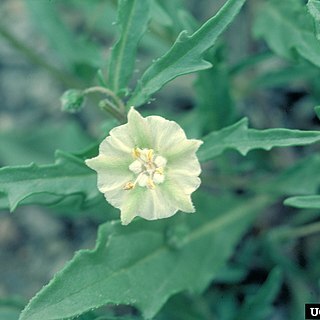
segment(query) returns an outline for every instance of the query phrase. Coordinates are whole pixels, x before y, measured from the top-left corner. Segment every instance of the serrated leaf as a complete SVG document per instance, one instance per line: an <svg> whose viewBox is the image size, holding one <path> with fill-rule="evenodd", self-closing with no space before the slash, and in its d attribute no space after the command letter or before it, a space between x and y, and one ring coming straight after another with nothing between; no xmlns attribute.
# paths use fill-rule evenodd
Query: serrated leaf
<svg viewBox="0 0 320 320"><path fill-rule="evenodd" d="M318 0L309 0L307 4L308 10L313 18L314 20L314 24L315 26L317 39L320 40L320 1Z"/></svg>
<svg viewBox="0 0 320 320"><path fill-rule="evenodd" d="M203 138L204 143L198 153L199 161L206 161L218 156L228 149L235 149L243 155L246 155L250 150L259 149L269 150L275 147L283 147L305 145L320 141L320 132L316 131L311 131L293 130L280 128L263 130L251 129L248 128L248 118L244 118L233 125L218 131L211 133Z"/></svg>
<svg viewBox="0 0 320 320"><path fill-rule="evenodd" d="M257 15L254 27L255 36L264 38L272 50L281 56L291 59L295 59L297 54L320 68L320 44L315 35L313 22L311 17L307 12L306 8L301 1L291 0L284 1L272 0L263 3Z"/></svg>
<svg viewBox="0 0 320 320"><path fill-rule="evenodd" d="M178 37L176 41L169 51L163 56L152 64L145 72L139 82L131 98L127 104L130 105L138 106L144 103L150 99L151 95L161 89L166 83L179 76L209 68L213 65L203 59L203 53L213 46L218 37L232 21L240 10L246 0L228 0L218 13L204 24L194 33L190 37L184 30Z"/></svg>
<svg viewBox="0 0 320 320"><path fill-rule="evenodd" d="M150 4L151 1L139 0L119 0L118 17L118 23L120 27L120 37L112 49L111 54L109 68L109 87L117 94L122 90L126 91L126 87L132 75L136 58L137 47L142 36L145 32L149 20Z"/></svg>
<svg viewBox="0 0 320 320"><path fill-rule="evenodd" d="M313 209L320 209L320 195L309 195L305 196L299 196L291 197L285 200L284 203L286 205L298 208Z"/></svg>
<svg viewBox="0 0 320 320"><path fill-rule="evenodd" d="M20 320L55 320L78 315L86 311L109 303L134 305L142 311L144 317L148 319L152 318L171 295L184 290L199 292L203 290L227 262L237 243L252 222L257 213L269 203L269 198L258 198L242 200L228 197L214 198L202 195L196 199L197 214L191 215L178 214L169 219L150 222L142 220L135 221L131 225L124 227L118 221L105 224L100 227L97 246L93 251L85 250L80 251L66 267L46 286L32 299L21 315Z"/></svg>
<svg viewBox="0 0 320 320"><path fill-rule="evenodd" d="M278 293L282 283L282 273L280 269L276 268L277 269L272 270L264 284L259 289L254 296L247 299L243 305L234 320L262 320L271 318L272 308L272 304Z"/></svg>
<svg viewBox="0 0 320 320"><path fill-rule="evenodd" d="M70 154L64 153L60 151L56 155L57 159L55 163L51 165L41 165L31 164L27 166L6 167L0 168L0 193L4 193L7 197L11 212L25 199L35 196L33 203L42 203L51 204L56 202L69 195L79 194L83 196L83 199L90 200L97 196L96 178L92 171L86 166L82 160ZM29 203L32 201L29 199Z"/></svg>

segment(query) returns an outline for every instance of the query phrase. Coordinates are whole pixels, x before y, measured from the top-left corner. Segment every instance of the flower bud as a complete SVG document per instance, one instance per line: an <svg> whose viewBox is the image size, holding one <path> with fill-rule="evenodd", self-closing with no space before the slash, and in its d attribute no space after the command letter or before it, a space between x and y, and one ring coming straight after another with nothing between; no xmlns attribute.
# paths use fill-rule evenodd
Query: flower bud
<svg viewBox="0 0 320 320"><path fill-rule="evenodd" d="M79 112L83 107L85 96L82 90L72 89L65 91L61 98L60 97L62 111L73 113Z"/></svg>

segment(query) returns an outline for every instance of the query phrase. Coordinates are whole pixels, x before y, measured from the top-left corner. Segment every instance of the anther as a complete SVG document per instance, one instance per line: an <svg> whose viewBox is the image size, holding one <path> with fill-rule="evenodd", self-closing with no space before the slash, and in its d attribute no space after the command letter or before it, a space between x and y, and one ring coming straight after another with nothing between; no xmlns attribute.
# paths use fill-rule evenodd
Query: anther
<svg viewBox="0 0 320 320"><path fill-rule="evenodd" d="M126 183L123 188L125 190L130 190L134 188L135 186L136 185L132 182L130 181Z"/></svg>
<svg viewBox="0 0 320 320"><path fill-rule="evenodd" d="M141 156L141 152L140 152L139 148L134 148L132 152L133 157L136 159L140 157Z"/></svg>

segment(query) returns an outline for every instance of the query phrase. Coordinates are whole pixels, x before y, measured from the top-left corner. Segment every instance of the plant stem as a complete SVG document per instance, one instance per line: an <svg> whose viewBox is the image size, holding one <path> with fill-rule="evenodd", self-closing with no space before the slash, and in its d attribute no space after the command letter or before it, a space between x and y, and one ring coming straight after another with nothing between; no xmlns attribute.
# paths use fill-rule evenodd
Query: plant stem
<svg viewBox="0 0 320 320"><path fill-rule="evenodd" d="M126 114L123 113L119 111L119 110L110 100L106 99L100 101L99 105L103 110L108 112L109 113L121 123L123 124L124 123L127 121Z"/></svg>
<svg viewBox="0 0 320 320"><path fill-rule="evenodd" d="M320 222L318 222L294 228L286 228L274 231L274 233L271 237L275 240L283 240L308 236L318 232L320 232Z"/></svg>
<svg viewBox="0 0 320 320"><path fill-rule="evenodd" d="M127 112L123 103L114 92L107 88L98 86L94 86L86 89L82 92L85 94L89 94L92 93L99 92L106 95L111 97L117 105L117 106L122 114L124 114Z"/></svg>

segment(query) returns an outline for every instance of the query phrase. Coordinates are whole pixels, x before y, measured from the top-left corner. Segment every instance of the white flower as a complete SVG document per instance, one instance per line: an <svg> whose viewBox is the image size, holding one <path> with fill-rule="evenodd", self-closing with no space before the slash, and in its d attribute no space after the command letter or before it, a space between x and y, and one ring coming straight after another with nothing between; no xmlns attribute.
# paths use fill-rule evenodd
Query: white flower
<svg viewBox="0 0 320 320"><path fill-rule="evenodd" d="M149 220L161 219L172 216L179 210L186 212L195 212L191 199L191 195L199 186L201 181L198 176L201 172L200 165L195 153L203 141L192 139L187 139L183 130L176 122L167 120L159 116L151 116L144 118L132 107L128 114L128 123L112 129L109 136L104 139L100 145L98 157L86 160L86 164L97 172L98 178L98 189L102 192L109 203L121 210L121 222L126 225L131 222L134 217L139 216Z"/></svg>

